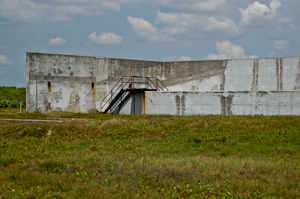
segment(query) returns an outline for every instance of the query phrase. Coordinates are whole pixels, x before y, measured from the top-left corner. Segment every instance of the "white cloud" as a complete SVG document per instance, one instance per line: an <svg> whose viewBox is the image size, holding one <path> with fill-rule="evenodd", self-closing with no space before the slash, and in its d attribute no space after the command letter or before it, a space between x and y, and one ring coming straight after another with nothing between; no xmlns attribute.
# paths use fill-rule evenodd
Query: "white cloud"
<svg viewBox="0 0 300 199"><path fill-rule="evenodd" d="M13 63L10 61L8 59L5 55L1 55L0 53L0 64L8 65L12 65Z"/></svg>
<svg viewBox="0 0 300 199"><path fill-rule="evenodd" d="M155 21L157 23L159 23L173 25L182 24L180 25L186 26L193 25L199 22L201 18L197 15L193 14L179 13L165 13L158 11L157 13L157 17Z"/></svg>
<svg viewBox="0 0 300 199"><path fill-rule="evenodd" d="M75 15L97 15L101 14L106 11L110 10L115 11L120 11L121 9L120 5L123 3L132 3L137 2L143 0L113 0L115 1L107 0L55 0L47 1L25 0L0 0L0 16L14 20L21 21L35 21L43 19L51 20L53 21L58 20L58 21L70 19L70 16Z"/></svg>
<svg viewBox="0 0 300 199"><path fill-rule="evenodd" d="M137 34L144 39L153 42L159 42L174 41L182 36L192 38L199 38L208 37L212 35L224 35L232 37L236 36L241 34L243 32L237 26L235 22L231 19L223 16L214 15L210 17L207 15L198 14L178 13L168 13L157 11L157 16L155 20L155 26L150 22L140 18L127 17L128 21L134 29Z"/></svg>
<svg viewBox="0 0 300 199"><path fill-rule="evenodd" d="M267 23L287 23L291 21L291 19L286 16L282 15L278 12L278 9L282 6L280 1L278 0L272 0L269 5L269 6L265 4L261 4L260 2L256 1L251 4L249 4L247 9L238 8L241 13L241 18L240 25L245 26L259 26L263 25Z"/></svg>
<svg viewBox="0 0 300 199"><path fill-rule="evenodd" d="M214 31L219 30L223 31L222 34L223 34L225 30L225 32L230 34L237 35L241 33L241 30L237 27L235 22L231 19L226 17L223 17L213 16L208 18L208 22L207 26L203 28L203 30L210 31Z"/></svg>
<svg viewBox="0 0 300 199"><path fill-rule="evenodd" d="M15 20L25 20L30 19L39 18L42 16L43 10L51 6L43 5L39 5L35 4L32 0L0 0L0 16L14 19Z"/></svg>
<svg viewBox="0 0 300 199"><path fill-rule="evenodd" d="M288 40L276 40L274 45L274 49L278 50L282 50L286 49L286 48L290 41Z"/></svg>
<svg viewBox="0 0 300 199"><path fill-rule="evenodd" d="M180 61L191 61L191 58L188 56L181 56L180 59Z"/></svg>
<svg viewBox="0 0 300 199"><path fill-rule="evenodd" d="M216 42L216 49L218 52L218 54L209 54L207 58L207 59L211 60L224 59L234 59L253 58L257 58L257 56L256 55L246 56L243 48L239 45L231 44L232 43L228 40L220 42Z"/></svg>
<svg viewBox="0 0 300 199"><path fill-rule="evenodd" d="M201 37L211 35L212 33L216 35L220 34L230 36L236 36L242 33L242 32L237 26L235 22L229 18L223 16L219 16L215 15L210 17L206 15L195 14L179 13L165 13L158 11L157 16L155 22L159 28L160 26L165 34L174 36L177 35L181 35L185 34L189 37Z"/></svg>
<svg viewBox="0 0 300 199"><path fill-rule="evenodd" d="M147 21L142 18L134 18L130 16L127 17L128 22L133 28L138 35L144 39L154 43L161 42L174 41L174 39L165 34L160 31L155 27L148 21Z"/></svg>
<svg viewBox="0 0 300 199"><path fill-rule="evenodd" d="M88 36L88 38L89 40L95 43L100 44L118 44L122 43L122 39L123 39L122 37L113 33L107 32L109 33L102 33L96 34L98 33L94 32L92 33Z"/></svg>
<svg viewBox="0 0 300 199"><path fill-rule="evenodd" d="M48 44L51 45L62 45L66 44L67 41L63 39L62 39L59 37L55 38L51 38Z"/></svg>
<svg viewBox="0 0 300 199"><path fill-rule="evenodd" d="M178 8L181 10L197 11L206 12L213 12L218 11L220 12L224 10L227 6L227 0L159 0L159 3L163 6L170 8Z"/></svg>
<svg viewBox="0 0 300 199"><path fill-rule="evenodd" d="M181 13L165 13L158 11L157 13L157 17L155 21L155 23L159 26L163 27L165 33L169 35L176 35L189 33L190 34L194 31L200 31L201 29L205 24L207 20L207 17L202 15L191 14Z"/></svg>

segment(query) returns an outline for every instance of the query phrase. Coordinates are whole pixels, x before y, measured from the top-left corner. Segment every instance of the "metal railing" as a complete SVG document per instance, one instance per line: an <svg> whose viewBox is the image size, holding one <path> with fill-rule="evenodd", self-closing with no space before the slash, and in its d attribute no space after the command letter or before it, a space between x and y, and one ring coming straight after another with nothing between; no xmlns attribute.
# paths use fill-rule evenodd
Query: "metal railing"
<svg viewBox="0 0 300 199"><path fill-rule="evenodd" d="M100 104L101 113L102 111L103 113L103 109L108 107L109 105L114 99L118 94L119 92L123 90L127 91L132 90L132 91L137 90L144 90L161 91L168 90L163 84L157 77L151 77L131 76L125 76L119 79L119 80L111 90L105 97Z"/></svg>

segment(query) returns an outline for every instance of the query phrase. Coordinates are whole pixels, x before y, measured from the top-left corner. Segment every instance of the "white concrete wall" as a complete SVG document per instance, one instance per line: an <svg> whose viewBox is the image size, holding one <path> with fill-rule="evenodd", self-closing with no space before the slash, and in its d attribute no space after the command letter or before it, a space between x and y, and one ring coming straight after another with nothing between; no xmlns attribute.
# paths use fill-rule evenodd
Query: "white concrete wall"
<svg viewBox="0 0 300 199"><path fill-rule="evenodd" d="M94 57L82 56L48 54L34 53L27 53L27 90L26 97L27 105L26 109L30 112L38 111L46 113L50 111L88 112L96 110L96 105L99 105L100 98L107 93L96 92L102 89L103 91L101 81L107 77L107 60L103 59L98 59ZM92 83L94 83L95 89L94 95L92 89ZM48 82L51 82L51 89L48 88Z"/></svg>
<svg viewBox="0 0 300 199"><path fill-rule="evenodd" d="M293 92L275 91L271 92L146 92L144 114L163 115L207 115L211 114L216 115L294 115L299 115L300 111L300 92L295 91Z"/></svg>
<svg viewBox="0 0 300 199"><path fill-rule="evenodd" d="M172 81L167 79L166 79L165 83L170 91L300 91L300 57L292 57L290 58L274 58L252 59L230 60L224 61L224 71L209 69L196 75L196 68L194 74L191 72L181 77L181 80L172 85L168 85L168 81Z"/></svg>

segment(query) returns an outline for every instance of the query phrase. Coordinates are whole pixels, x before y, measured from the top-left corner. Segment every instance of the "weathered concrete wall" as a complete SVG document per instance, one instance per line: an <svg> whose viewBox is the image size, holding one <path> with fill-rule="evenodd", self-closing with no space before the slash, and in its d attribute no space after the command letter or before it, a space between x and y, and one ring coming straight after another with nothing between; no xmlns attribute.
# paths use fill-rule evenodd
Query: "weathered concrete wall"
<svg viewBox="0 0 300 199"><path fill-rule="evenodd" d="M102 95L107 93L101 93L101 81L107 78L107 60L103 59L97 59L94 57L50 54L32 53L27 53L27 98L26 96L27 104L27 111L31 112L38 111L42 112L57 111L86 112L95 110L96 106ZM94 83L94 88L92 88L92 83Z"/></svg>
<svg viewBox="0 0 300 199"><path fill-rule="evenodd" d="M119 59L113 58L109 58L108 70L109 70L108 80L112 81L116 81L125 76L141 76L156 77L163 81L165 85L171 88L176 88L171 85L180 85L180 84L194 80L204 79L220 75L222 76L225 70L227 62L222 60L204 61L194 61L172 62L156 62L152 61L130 60ZM221 82L219 82L217 87L220 87ZM186 88L185 84L182 86ZM196 85L200 85L197 82ZM208 83L206 84L212 85Z"/></svg>
<svg viewBox="0 0 300 199"><path fill-rule="evenodd" d="M229 60L190 61L176 62L157 62L133 60L113 59L109 57L108 72L109 70L108 80L115 81L124 76L155 76L162 80L169 90L174 91L280 91L289 90L287 91L299 90L300 82L300 57L293 57L291 58L275 58L253 59Z"/></svg>
<svg viewBox="0 0 300 199"><path fill-rule="evenodd" d="M299 91L300 57L294 57L292 58L276 58L254 59L230 60L225 60L223 64L225 67L214 68L208 69L208 70L190 75L186 75L182 76L181 82L178 82L170 86L170 80L165 81L170 91Z"/></svg>
<svg viewBox="0 0 300 199"><path fill-rule="evenodd" d="M100 104L102 100L113 87L118 80L124 76L139 76L158 77L167 87L171 91L183 91L204 92L211 101L215 98L210 93L219 92L229 92L233 91L239 93L244 92L287 91L300 91L300 57L229 60L190 61L176 62L162 62L108 58L98 58L86 56L66 55L35 53L27 53L27 111L31 112L38 111L44 112L55 111L62 111L85 112L100 110ZM210 108L211 114L215 114L215 110ZM50 81L51 87L47 86Z"/></svg>
<svg viewBox="0 0 300 199"><path fill-rule="evenodd" d="M256 115L260 114L265 115L299 115L300 111L300 92L295 91L293 92L278 91L260 92L253 92L248 92L146 92L144 114L163 115L206 115L210 114L219 115Z"/></svg>

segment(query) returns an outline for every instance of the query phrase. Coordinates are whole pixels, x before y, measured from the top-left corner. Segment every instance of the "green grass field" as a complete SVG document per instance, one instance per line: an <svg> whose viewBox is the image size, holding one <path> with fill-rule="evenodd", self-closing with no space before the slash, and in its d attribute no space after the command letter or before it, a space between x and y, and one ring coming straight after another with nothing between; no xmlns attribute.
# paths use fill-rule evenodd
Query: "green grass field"
<svg viewBox="0 0 300 199"><path fill-rule="evenodd" d="M64 123L28 123L12 122L0 120L0 198L300 198L300 116L280 116L276 117L256 116L190 116L186 117L168 116L155 116L133 115L129 116L94 114L56 113L47 114L35 113L18 113L18 109L0 109L0 118L63 119Z"/></svg>

